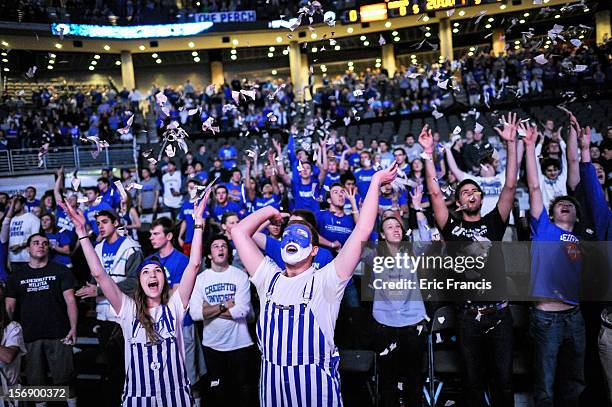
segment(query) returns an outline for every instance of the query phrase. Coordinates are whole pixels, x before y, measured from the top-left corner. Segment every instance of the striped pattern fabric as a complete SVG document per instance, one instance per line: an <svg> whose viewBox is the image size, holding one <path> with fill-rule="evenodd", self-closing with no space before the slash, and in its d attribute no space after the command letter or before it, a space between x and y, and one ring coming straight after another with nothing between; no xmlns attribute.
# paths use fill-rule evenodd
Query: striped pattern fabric
<svg viewBox="0 0 612 407"><path fill-rule="evenodd" d="M266 294L266 302L257 324L258 343L262 354L260 381L260 405L268 407L319 406L342 406L338 368L339 357L336 349L329 346L309 304L313 296L314 274L304 287L302 303L294 305L283 305L274 303L271 298L275 286L281 273L277 273L273 278Z"/></svg>
<svg viewBox="0 0 612 407"><path fill-rule="evenodd" d="M175 336L171 336L154 344L137 343L133 340L140 325L139 321L135 320L132 329L132 340L126 345L130 347L130 363L127 371L122 402L123 407L163 407L167 406L190 407L194 404L190 392L190 386L184 361ZM174 333L174 317L165 304L159 324L164 325L169 333Z"/></svg>

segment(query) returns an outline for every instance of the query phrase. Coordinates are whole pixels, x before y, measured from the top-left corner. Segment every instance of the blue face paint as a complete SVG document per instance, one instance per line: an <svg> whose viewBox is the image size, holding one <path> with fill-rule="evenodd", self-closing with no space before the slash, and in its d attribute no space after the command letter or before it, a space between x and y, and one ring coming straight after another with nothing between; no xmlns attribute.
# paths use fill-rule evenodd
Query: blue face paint
<svg viewBox="0 0 612 407"><path fill-rule="evenodd" d="M281 248L285 248L289 243L295 243L299 246L305 249L311 244L311 234L309 230L306 226L298 224L292 224L287 227L284 232L282 237L281 244Z"/></svg>
<svg viewBox="0 0 612 407"><path fill-rule="evenodd" d="M310 230L306 226L298 224L294 224L287 227L283 235L281 242L281 256L284 262L289 265L294 265L301 262L307 258L312 252L311 235Z"/></svg>

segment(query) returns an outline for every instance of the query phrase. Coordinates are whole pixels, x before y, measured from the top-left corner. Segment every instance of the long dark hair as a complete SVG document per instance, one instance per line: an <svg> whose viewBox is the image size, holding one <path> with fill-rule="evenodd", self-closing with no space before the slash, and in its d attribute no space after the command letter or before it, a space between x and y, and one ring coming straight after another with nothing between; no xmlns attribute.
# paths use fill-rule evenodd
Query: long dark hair
<svg viewBox="0 0 612 407"><path fill-rule="evenodd" d="M140 277L144 267L142 267L139 272L136 287L133 296L136 306L136 316L138 320L142 325L145 330L148 341L154 343L160 339L159 335L154 326L154 322L148 310L147 303L147 297L140 283ZM162 269L162 273L164 277L164 284L161 296L161 306L165 305L168 303L170 295L170 289L166 274L161 265L156 265Z"/></svg>

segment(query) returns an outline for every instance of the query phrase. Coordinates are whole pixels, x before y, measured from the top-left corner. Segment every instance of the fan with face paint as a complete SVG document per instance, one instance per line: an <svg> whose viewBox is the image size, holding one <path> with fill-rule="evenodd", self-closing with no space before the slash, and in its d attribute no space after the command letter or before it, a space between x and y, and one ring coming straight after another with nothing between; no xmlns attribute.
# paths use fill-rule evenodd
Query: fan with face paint
<svg viewBox="0 0 612 407"><path fill-rule="evenodd" d="M309 256L313 250L312 243L312 238L310 230L306 226L299 224L292 224L286 228L283 234L281 242L281 255L283 260L286 264L293 265L298 264Z"/></svg>

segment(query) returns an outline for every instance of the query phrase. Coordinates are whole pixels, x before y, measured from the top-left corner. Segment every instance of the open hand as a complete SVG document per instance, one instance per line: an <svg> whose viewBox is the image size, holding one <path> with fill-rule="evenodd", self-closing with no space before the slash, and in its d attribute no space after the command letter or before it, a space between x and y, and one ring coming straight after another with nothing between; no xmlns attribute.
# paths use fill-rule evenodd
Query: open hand
<svg viewBox="0 0 612 407"><path fill-rule="evenodd" d="M417 209L421 207L421 205L423 194L423 186L421 185L417 185L410 193L411 200L413 208Z"/></svg>
<svg viewBox="0 0 612 407"><path fill-rule="evenodd" d="M518 128L519 121L516 113L509 112L506 117L503 117L504 121L503 130L498 129L500 128L495 127L496 132L499 134L501 139L508 142L512 142L516 140L517 126Z"/></svg>
<svg viewBox="0 0 612 407"><path fill-rule="evenodd" d="M203 220L203 216L208 200L213 189L214 188L208 188L206 192L199 202L194 203L194 210L193 214L195 223L198 224L202 224Z"/></svg>
<svg viewBox="0 0 612 407"><path fill-rule="evenodd" d="M419 143L427 154L432 154L433 152L433 136L431 130L428 125L425 125L422 130L419 136Z"/></svg>
<svg viewBox="0 0 612 407"><path fill-rule="evenodd" d="M85 228L86 222L85 217L80 209L76 209L76 210L72 207L64 200L63 202L58 202L58 204L64 211L69 217L72 222L75 226L75 228L83 234L86 234L86 226Z"/></svg>
<svg viewBox="0 0 612 407"><path fill-rule="evenodd" d="M384 185L392 182L396 178L397 174L398 166L397 162L393 162L393 164L385 169L376 172L374 175L379 181L379 186Z"/></svg>
<svg viewBox="0 0 612 407"><path fill-rule="evenodd" d="M528 124L520 123L518 129L525 135L523 139L526 146L534 146L537 142L538 136L537 127Z"/></svg>

